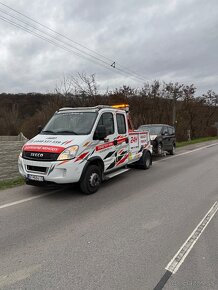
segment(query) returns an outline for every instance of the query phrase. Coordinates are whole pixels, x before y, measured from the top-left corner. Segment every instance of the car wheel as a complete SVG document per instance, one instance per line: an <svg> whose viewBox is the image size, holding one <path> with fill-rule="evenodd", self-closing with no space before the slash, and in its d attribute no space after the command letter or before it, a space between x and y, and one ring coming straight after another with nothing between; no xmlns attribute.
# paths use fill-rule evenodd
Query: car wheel
<svg viewBox="0 0 218 290"><path fill-rule="evenodd" d="M152 159L150 158L152 158L150 152L146 151L145 151L142 156L141 158L141 162L139 163L141 163L140 168L145 169L149 169L152 163Z"/></svg>
<svg viewBox="0 0 218 290"><path fill-rule="evenodd" d="M80 184L80 188L82 192L88 195L91 194L95 193L99 188L101 184L102 179L101 175L101 171L99 167L95 165L90 165L87 169L84 176L81 181Z"/></svg>
<svg viewBox="0 0 218 290"><path fill-rule="evenodd" d="M174 155L175 153L175 144L173 144L172 148L169 152L170 155Z"/></svg>
<svg viewBox="0 0 218 290"><path fill-rule="evenodd" d="M161 156L163 155L163 146L160 142L157 147L157 154Z"/></svg>

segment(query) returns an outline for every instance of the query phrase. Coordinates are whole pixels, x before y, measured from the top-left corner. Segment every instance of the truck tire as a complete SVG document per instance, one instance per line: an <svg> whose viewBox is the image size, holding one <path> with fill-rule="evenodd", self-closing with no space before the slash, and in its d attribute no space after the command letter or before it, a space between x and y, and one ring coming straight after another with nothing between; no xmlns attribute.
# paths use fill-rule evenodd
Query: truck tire
<svg viewBox="0 0 218 290"><path fill-rule="evenodd" d="M102 179L101 174L102 176L100 168L96 165L90 165L86 170L84 175L81 181L80 182L80 188L82 192L88 195L90 194L94 194L99 188L101 184Z"/></svg>
<svg viewBox="0 0 218 290"><path fill-rule="evenodd" d="M142 156L140 160L140 168L145 169L149 169L152 163L152 159L151 155L149 151L144 151Z"/></svg>

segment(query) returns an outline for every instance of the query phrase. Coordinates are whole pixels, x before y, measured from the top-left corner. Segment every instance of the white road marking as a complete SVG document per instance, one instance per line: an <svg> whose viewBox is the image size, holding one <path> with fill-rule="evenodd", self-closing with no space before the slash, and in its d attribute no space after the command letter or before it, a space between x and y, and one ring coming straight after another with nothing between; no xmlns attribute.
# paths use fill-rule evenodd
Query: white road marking
<svg viewBox="0 0 218 290"><path fill-rule="evenodd" d="M60 191L60 189L53 191L43 194L37 195L27 198L16 201L9 203L1 205L0 204L0 209L2 209L16 205L30 201L36 199L50 195L56 193L58 191Z"/></svg>
<svg viewBox="0 0 218 290"><path fill-rule="evenodd" d="M215 143L211 145L208 145L201 147L185 152L181 153L171 156L167 157L167 159L163 158L165 159L161 159L159 160L153 162L156 163L167 160L178 157L183 155L192 154L190 153L194 152L208 148L218 145L218 143Z"/></svg>
<svg viewBox="0 0 218 290"><path fill-rule="evenodd" d="M218 202L216 201L197 226L175 255L168 264L165 269L169 271L173 274L175 274L184 261L187 256L201 235L218 210Z"/></svg>

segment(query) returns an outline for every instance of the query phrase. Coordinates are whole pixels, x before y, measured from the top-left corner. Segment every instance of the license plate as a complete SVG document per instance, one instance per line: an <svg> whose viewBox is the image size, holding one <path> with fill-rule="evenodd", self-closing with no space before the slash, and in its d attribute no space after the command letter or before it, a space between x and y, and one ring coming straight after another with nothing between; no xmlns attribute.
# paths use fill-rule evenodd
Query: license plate
<svg viewBox="0 0 218 290"><path fill-rule="evenodd" d="M27 176L29 180L38 181L42 182L43 180L44 182L44 177L42 176L28 174L28 176Z"/></svg>

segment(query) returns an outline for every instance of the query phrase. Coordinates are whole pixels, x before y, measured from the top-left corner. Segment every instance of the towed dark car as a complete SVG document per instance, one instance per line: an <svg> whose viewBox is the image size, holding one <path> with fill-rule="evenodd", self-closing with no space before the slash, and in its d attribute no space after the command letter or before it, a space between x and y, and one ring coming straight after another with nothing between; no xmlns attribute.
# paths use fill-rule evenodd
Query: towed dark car
<svg viewBox="0 0 218 290"><path fill-rule="evenodd" d="M138 129L138 130L143 131L150 131L151 143L153 146L153 151L155 154L162 155L164 151L167 151L169 154L174 155L175 153L176 144L175 129L173 126L171 126L164 124L149 124L145 125L141 125Z"/></svg>

